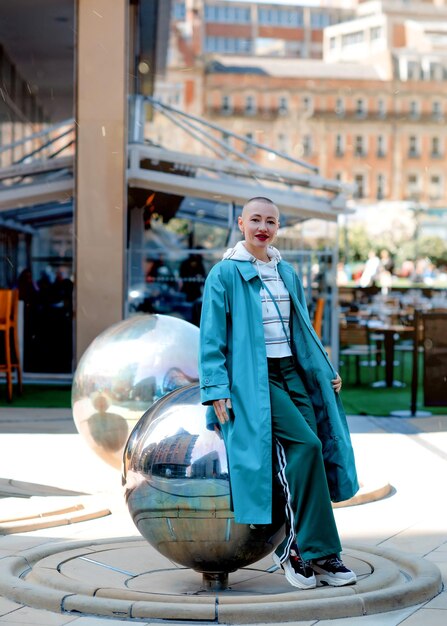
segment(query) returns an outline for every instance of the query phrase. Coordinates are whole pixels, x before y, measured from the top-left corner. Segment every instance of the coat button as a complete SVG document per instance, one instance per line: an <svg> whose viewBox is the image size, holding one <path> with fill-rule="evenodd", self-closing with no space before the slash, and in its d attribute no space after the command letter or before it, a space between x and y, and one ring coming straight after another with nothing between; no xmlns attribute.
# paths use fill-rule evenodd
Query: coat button
<svg viewBox="0 0 447 626"><path fill-rule="evenodd" d="M204 380L205 384L208 384L210 382L209 379L210 378L205 378Z"/></svg>

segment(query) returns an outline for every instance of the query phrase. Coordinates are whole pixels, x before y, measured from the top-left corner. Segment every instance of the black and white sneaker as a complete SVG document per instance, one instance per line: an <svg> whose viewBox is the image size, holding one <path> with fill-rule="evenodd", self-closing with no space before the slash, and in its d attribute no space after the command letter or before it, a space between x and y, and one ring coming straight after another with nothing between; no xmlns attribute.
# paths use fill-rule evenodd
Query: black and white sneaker
<svg viewBox="0 0 447 626"><path fill-rule="evenodd" d="M341 560L335 555L330 555L321 559L316 559L311 562L311 566L316 576L317 583L320 585L341 586L354 584L357 580L356 574L345 566Z"/></svg>
<svg viewBox="0 0 447 626"><path fill-rule="evenodd" d="M307 561L303 560L296 549L292 548L288 559L281 563L279 558L274 552L273 557L274 562L284 570L285 577L292 586L305 590L306 589L312 589L316 587L316 578L312 568Z"/></svg>

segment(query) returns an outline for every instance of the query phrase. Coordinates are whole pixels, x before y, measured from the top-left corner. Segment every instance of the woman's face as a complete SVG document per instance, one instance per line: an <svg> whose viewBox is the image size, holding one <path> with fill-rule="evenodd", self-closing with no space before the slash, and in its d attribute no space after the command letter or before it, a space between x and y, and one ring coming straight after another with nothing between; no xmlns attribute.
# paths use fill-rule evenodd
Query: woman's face
<svg viewBox="0 0 447 626"><path fill-rule="evenodd" d="M279 217L278 210L275 205L261 202L253 202L244 208L242 216L238 218L238 225L245 238L245 246L250 253L257 258L267 261L267 247L271 245L277 233L279 226Z"/></svg>

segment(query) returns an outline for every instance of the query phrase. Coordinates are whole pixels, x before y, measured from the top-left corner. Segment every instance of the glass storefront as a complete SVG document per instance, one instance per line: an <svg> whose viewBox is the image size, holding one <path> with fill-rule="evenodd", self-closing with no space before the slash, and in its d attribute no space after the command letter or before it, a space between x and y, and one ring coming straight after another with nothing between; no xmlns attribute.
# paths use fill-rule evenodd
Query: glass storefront
<svg viewBox="0 0 447 626"><path fill-rule="evenodd" d="M326 299L326 313L323 332L324 342L330 343L336 233L336 213L332 212L324 184L312 189L312 176L317 169L298 160L300 154L290 145L290 154L281 154L286 144L289 106L292 101L281 88L277 112L274 93L260 96L252 89L254 69L238 60L237 81L232 86L218 59L208 52L203 34L206 2L196 4L204 9L196 11L191 3L140 0L129 4L130 41L129 70L132 76L129 98L129 179L127 217L127 270L125 315L141 312L176 315L198 326L204 280L210 269L240 237L236 219L248 197L278 192L286 200L280 204L282 228L278 247L301 274L311 312L318 295ZM68 182L65 202L31 195L0 214L0 245L10 263L2 265L1 287L19 287L24 308L24 368L26 372L70 373L73 369L73 296L77 286L74 274L73 177L75 141L72 127L74 82L66 85L64 103L52 119L45 120L45 107L40 106L38 80L16 103L22 109L18 120L2 106L0 129L1 144L11 149L0 151L0 167L38 168L5 180L5 185L44 183L48 189L57 182ZM8 85L27 83L19 78L20 70L10 59L1 67ZM64 27L67 50L73 43L73 29L67 28L74 19L74 2L65 2L68 21L58 23ZM138 159L137 175L132 168L132 146L146 151ZM45 134L45 128L54 123L57 140ZM53 53L50 40L45 44L49 57ZM317 227L306 231L310 219ZM62 163L49 169L47 163Z"/></svg>

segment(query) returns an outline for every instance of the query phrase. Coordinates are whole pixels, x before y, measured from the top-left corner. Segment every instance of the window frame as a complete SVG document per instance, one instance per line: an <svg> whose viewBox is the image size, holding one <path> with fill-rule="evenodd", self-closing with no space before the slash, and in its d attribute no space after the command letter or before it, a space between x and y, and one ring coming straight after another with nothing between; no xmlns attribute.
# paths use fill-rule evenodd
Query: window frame
<svg viewBox="0 0 447 626"><path fill-rule="evenodd" d="M420 138L416 135L410 135L409 137L408 148L408 155L407 153L408 158L420 158L421 154L420 145Z"/></svg>
<svg viewBox="0 0 447 626"><path fill-rule="evenodd" d="M354 136L354 156L357 157L366 157L367 155L367 139L364 135L360 134L358 134Z"/></svg>

